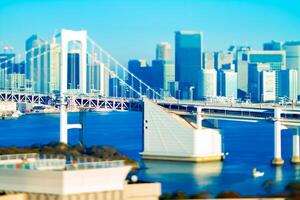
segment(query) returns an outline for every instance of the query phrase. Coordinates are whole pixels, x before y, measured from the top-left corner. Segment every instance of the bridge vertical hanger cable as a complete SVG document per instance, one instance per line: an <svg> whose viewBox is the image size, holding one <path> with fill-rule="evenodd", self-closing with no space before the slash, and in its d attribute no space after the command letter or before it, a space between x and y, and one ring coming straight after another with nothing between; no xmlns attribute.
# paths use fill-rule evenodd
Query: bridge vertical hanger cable
<svg viewBox="0 0 300 200"><path fill-rule="evenodd" d="M118 64L121 68L123 70L127 73L132 75L141 85L145 86L145 88L150 88L151 92L155 94L156 94L157 97L162 98L159 93L158 93L147 84L132 73L125 67L120 63L106 51L102 48L93 40L89 37L88 36L88 41L94 44L96 48L100 49L107 57L110 57L110 59Z"/></svg>
<svg viewBox="0 0 300 200"><path fill-rule="evenodd" d="M143 95L141 94L136 90L128 84L117 75L113 73L115 72L111 70L107 65L103 65L105 70L109 73L109 75L116 77L118 80L119 78L119 81L126 85L134 92L139 96L137 97L141 97ZM87 54L88 56L92 56L88 53ZM98 62L97 60L96 62L100 64L99 60Z"/></svg>

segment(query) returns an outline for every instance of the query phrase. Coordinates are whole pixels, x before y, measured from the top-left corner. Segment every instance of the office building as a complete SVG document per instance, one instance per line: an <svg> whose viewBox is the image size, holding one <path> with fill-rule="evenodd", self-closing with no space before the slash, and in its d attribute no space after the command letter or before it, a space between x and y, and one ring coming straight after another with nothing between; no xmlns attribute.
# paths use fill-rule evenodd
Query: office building
<svg viewBox="0 0 300 200"><path fill-rule="evenodd" d="M87 91L89 92L98 94L104 96L109 96L109 81L110 79L108 70L106 68L108 67L103 63L89 63L87 66ZM120 93L120 94L123 98L126 94L126 88L122 87ZM119 82L117 79L113 81L115 81Z"/></svg>
<svg viewBox="0 0 300 200"><path fill-rule="evenodd" d="M266 51L271 50L282 50L282 42L273 41L272 39L272 41L264 43L263 46L263 50L268 50Z"/></svg>
<svg viewBox="0 0 300 200"><path fill-rule="evenodd" d="M128 70L145 83L150 86L152 83L152 67L149 65L147 63L145 59L136 59L134 60L129 60L128 65ZM140 85L138 81L134 77L130 76L128 77L127 78L127 83L132 86L137 91L141 91L141 89L144 94L145 92L146 88L140 88Z"/></svg>
<svg viewBox="0 0 300 200"><path fill-rule="evenodd" d="M300 80L300 45L300 41L291 41L289 42L285 42L283 46L283 48L286 52L286 63L287 69L294 69L298 70L298 80ZM298 89L297 94L299 97L300 93L300 81L298 81Z"/></svg>
<svg viewBox="0 0 300 200"><path fill-rule="evenodd" d="M269 63L249 63L249 69L248 86L249 96L248 96L251 100L252 101L256 102L275 101L276 97L275 96L275 81L276 77L275 75L275 71L271 71L271 67Z"/></svg>
<svg viewBox="0 0 300 200"><path fill-rule="evenodd" d="M170 44L166 42L162 42L157 45L156 50L156 60L152 60L152 77L151 86L157 91L164 97L167 97L171 95L171 93L174 95L175 91L170 92L171 88L171 83L174 83L175 79L175 66L173 61L172 60L172 49Z"/></svg>
<svg viewBox="0 0 300 200"><path fill-rule="evenodd" d="M285 70L282 70L278 72L279 80L279 96L282 97L286 98L286 100L290 100L293 101L297 100L298 84L298 71L295 69L289 69Z"/></svg>
<svg viewBox="0 0 300 200"><path fill-rule="evenodd" d="M204 69L199 71L199 79L197 87L198 88L197 93L197 97L200 99L204 99L214 97L218 96L217 95L217 71L214 69Z"/></svg>
<svg viewBox="0 0 300 200"><path fill-rule="evenodd" d="M215 58L215 69L217 70L221 69L225 69L234 70L233 59L233 53L231 52L227 52L221 51L219 52L215 52L214 56Z"/></svg>
<svg viewBox="0 0 300 200"><path fill-rule="evenodd" d="M175 67L173 63L168 61L160 60L153 60L152 63L151 73L152 73L151 87L157 91L159 91L162 95L166 97L169 96L170 87L170 83L175 81Z"/></svg>
<svg viewBox="0 0 300 200"><path fill-rule="evenodd" d="M260 83L259 81L260 87L260 93L258 94L260 103L261 102L266 102L275 101L276 99L276 89L275 85L276 79L276 75L275 71L261 71L260 74Z"/></svg>
<svg viewBox="0 0 300 200"><path fill-rule="evenodd" d="M236 73L237 71L238 85L238 98L245 98L248 94L248 52L250 51L250 47L240 47L236 50L235 69Z"/></svg>
<svg viewBox="0 0 300 200"><path fill-rule="evenodd" d="M237 74L235 71L231 70L220 70L219 72L218 70L217 85L217 95L236 99L237 97Z"/></svg>
<svg viewBox="0 0 300 200"><path fill-rule="evenodd" d="M171 44L167 42L162 42L158 44L157 43L156 52L156 60L158 60L171 61L172 59L172 51Z"/></svg>
<svg viewBox="0 0 300 200"><path fill-rule="evenodd" d="M48 77L49 75L49 88L48 92L53 93L51 92L59 91L60 89L60 56L61 54L59 46L54 39L53 39L50 45L49 58L48 63L49 61Z"/></svg>
<svg viewBox="0 0 300 200"><path fill-rule="evenodd" d="M175 80L179 82L179 88L181 91L181 98L185 99L189 98L188 94L191 86L196 88L198 77L198 73L201 68L202 61L203 43L203 33L201 32L181 31L177 31L179 32L175 32Z"/></svg>
<svg viewBox="0 0 300 200"><path fill-rule="evenodd" d="M214 53L210 52L204 52L203 55L203 69L214 69L215 67Z"/></svg>
<svg viewBox="0 0 300 200"><path fill-rule="evenodd" d="M254 51L249 51L248 53L249 59L249 63L266 63L270 65L270 70L271 70L275 71L276 75L275 88L276 86L276 97L278 97L279 96L278 73L277 74L278 71L286 69L286 53L284 50L278 51L280 50L268 51L263 51L258 50Z"/></svg>
<svg viewBox="0 0 300 200"><path fill-rule="evenodd" d="M248 52L249 59L249 63L269 63L271 68L271 70L273 70L277 71L286 69L286 52L282 50L283 51L276 51L278 50L272 51L265 51L257 50L253 50Z"/></svg>
<svg viewBox="0 0 300 200"><path fill-rule="evenodd" d="M31 37L26 40L26 44L25 46L27 54L26 57L26 76L28 83L28 87L29 87L31 91L44 94L49 92L48 88L49 86L48 65L49 61L48 63L49 56L47 52L49 51L49 44L45 41L40 38L36 35L32 35Z"/></svg>
<svg viewBox="0 0 300 200"><path fill-rule="evenodd" d="M0 85L0 89L9 89L8 85L9 81L8 74L11 74L13 70L13 66L15 65L15 55L14 53L10 53L4 52L5 53L0 53Z"/></svg>
<svg viewBox="0 0 300 200"><path fill-rule="evenodd" d="M79 51L75 50L73 50L68 53L67 63L68 61L68 67L67 84L67 88L73 90L75 90L79 88L79 70L80 72L79 65L80 65L79 62L80 57L79 55Z"/></svg>

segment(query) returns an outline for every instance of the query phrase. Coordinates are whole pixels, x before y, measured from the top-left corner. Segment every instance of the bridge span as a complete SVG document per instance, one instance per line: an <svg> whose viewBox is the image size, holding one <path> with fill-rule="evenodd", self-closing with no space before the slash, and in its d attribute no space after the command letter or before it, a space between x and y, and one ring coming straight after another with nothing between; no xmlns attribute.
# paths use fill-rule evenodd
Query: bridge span
<svg viewBox="0 0 300 200"><path fill-rule="evenodd" d="M52 105L60 108L60 142L68 144L68 130L74 128L82 130L82 124L68 124L68 109L75 107L85 110L94 109L106 109L143 111L143 149L142 156L147 159L159 159L193 161L200 161L221 160L223 156L221 131L218 126L218 120L225 120L251 122L266 121L274 124L274 158L272 163L276 165L283 165L281 154L281 129L294 128L293 143L293 156L291 160L294 163L300 163L299 150L299 135L298 128L300 124L300 105L247 104L211 102L179 101L175 99L166 99L158 92L130 71L88 36L86 30L76 31L62 29L55 37L56 41L55 48L35 47L25 52L24 58L31 57L25 62L33 73L35 62L38 69L42 63L40 59L45 59L49 53L57 53L57 67L51 73L55 75L55 80L49 79L38 71L27 76L23 76L23 80L18 79L18 83L11 85L5 85L0 92L0 101L22 103ZM70 84L68 80L68 56L69 42L79 43L79 79ZM203 126L202 121L206 119L213 119L215 127L211 128ZM8 69L11 63L15 62L15 57L0 63L1 67ZM196 116L196 123L190 122L181 116ZM57 96L48 94L59 92ZM41 79L46 85L41 86ZM41 52L41 48L47 49Z"/></svg>

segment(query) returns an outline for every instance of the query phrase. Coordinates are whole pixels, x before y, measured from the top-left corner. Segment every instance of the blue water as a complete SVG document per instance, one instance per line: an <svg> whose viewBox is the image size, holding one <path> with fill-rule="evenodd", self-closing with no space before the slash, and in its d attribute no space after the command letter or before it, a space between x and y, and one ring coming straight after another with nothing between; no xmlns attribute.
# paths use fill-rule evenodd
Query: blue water
<svg viewBox="0 0 300 200"><path fill-rule="evenodd" d="M286 183L292 180L300 180L300 168L289 163L292 152L292 135L291 131L284 131L282 134L282 152L285 163L283 167L273 167L269 164L273 157L273 128L272 124L266 123L245 123L224 121L219 123L220 127L224 130L223 137L224 148L229 154L224 162L202 163L168 162L164 161L142 161L139 154L142 148L142 114L138 112L101 112L99 113L86 113L84 119L85 124L84 129L84 140L87 145L109 145L115 147L125 154L139 161L144 168L137 172L140 179L148 181L158 181L162 183L163 192L172 192L176 190L182 190L190 194L202 191L208 191L216 195L219 191L232 190L245 195L265 194L282 192ZM0 146L7 146L13 145L20 146L28 146L34 144L48 143L52 141L58 141L59 137L59 118L58 114L36 114L23 116L16 120L0 120ZM252 177L252 169L255 167L265 172L265 176L256 179ZM78 140L78 131L72 130L69 134L69 143L76 144ZM69 122L78 122L78 113L71 113L69 117ZM262 185L266 180L273 182L267 191Z"/></svg>

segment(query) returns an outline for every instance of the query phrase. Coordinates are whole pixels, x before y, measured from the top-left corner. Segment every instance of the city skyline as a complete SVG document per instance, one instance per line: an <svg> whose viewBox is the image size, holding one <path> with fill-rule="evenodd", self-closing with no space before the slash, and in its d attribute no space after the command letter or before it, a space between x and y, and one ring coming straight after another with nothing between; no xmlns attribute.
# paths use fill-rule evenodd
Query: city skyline
<svg viewBox="0 0 300 200"><path fill-rule="evenodd" d="M53 1L39 1L35 0L29 1L22 0L16 1L0 1L0 24L6 29L0 29L0 46L12 45L18 53L24 50L24 40L36 33L41 37L48 40L55 29L58 30L64 27L74 29L88 29L91 35L125 64L131 58L144 58L149 61L155 57L153 50L157 43L164 41L170 42L174 50L174 32L180 30L190 30L203 32L203 51L212 51L225 50L231 45L248 45L255 49L262 49L262 43L272 40L286 41L291 40L298 40L300 15L297 11L297 1L282 2L265 0L261 1L221 1L217 0L211 1L166 1L162 2L154 1L140 2L133 0L124 3L120 1L99 1L89 0L84 2L76 1Z"/></svg>

